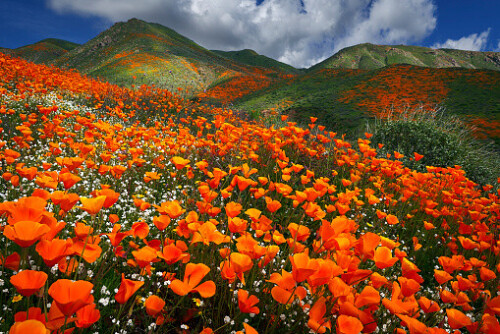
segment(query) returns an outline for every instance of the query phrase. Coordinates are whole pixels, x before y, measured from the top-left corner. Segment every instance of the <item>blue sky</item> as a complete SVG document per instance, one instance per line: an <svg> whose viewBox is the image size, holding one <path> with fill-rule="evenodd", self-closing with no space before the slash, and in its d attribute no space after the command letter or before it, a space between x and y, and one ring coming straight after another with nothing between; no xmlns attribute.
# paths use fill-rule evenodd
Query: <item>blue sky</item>
<svg viewBox="0 0 500 334"><path fill-rule="evenodd" d="M111 26L114 22L127 20L133 17L165 25L210 49L232 50L250 48L258 52L298 67L307 67L331 55L343 47L364 42L379 44L407 44L434 47L446 47L486 51L500 51L500 1L494 0L270 0L140 0L1 0L0 5L0 47L15 48L50 37L63 39L78 43L84 43Z"/></svg>

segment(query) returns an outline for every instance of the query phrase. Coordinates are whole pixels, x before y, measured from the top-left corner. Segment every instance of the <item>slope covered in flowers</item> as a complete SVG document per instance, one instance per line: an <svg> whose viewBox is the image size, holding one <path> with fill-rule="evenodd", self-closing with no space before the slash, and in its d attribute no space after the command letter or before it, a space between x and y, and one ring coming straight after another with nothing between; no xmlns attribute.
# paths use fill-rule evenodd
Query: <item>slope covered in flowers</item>
<svg viewBox="0 0 500 334"><path fill-rule="evenodd" d="M478 187L457 168L430 168L423 174L403 167L399 152L385 159L376 158L376 148L370 147L370 133L353 145L312 122L307 129L290 122L279 129L237 119L230 110L210 109L181 99L167 91L144 87L131 91L82 76L0 55L0 115L2 123L0 198L1 329L10 333L93 332L227 333L241 331L248 333L354 333L389 332L408 333L499 333L499 195L492 186Z"/></svg>

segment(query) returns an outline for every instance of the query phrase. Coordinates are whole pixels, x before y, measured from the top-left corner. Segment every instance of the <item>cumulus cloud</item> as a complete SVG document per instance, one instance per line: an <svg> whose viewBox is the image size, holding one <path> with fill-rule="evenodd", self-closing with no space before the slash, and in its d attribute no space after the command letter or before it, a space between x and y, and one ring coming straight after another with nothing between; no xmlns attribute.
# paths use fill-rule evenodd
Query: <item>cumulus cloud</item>
<svg viewBox="0 0 500 334"><path fill-rule="evenodd" d="M475 33L468 36L465 36L457 40L449 39L443 43L437 43L432 46L434 48L445 48L465 50L476 51L482 51L486 48L490 31L490 28L479 34ZM500 42L499 47L500 49Z"/></svg>
<svg viewBox="0 0 500 334"><path fill-rule="evenodd" d="M50 7L59 12L65 12L102 17L113 22L127 20L134 17L150 22L156 22L169 27L210 49L232 50L250 48L260 53L298 67L307 67L330 56L341 48L358 43L369 42L381 44L394 44L416 42L421 40L430 34L436 26L436 10L433 0L265 0L258 3L254 0L141 0L139 4L136 0L46 0Z"/></svg>

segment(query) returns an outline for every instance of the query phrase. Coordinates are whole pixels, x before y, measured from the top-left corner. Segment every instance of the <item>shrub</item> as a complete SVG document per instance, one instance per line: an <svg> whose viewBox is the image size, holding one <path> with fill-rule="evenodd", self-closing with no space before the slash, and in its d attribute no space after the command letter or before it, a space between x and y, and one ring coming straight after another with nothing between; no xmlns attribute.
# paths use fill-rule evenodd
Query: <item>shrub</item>
<svg viewBox="0 0 500 334"><path fill-rule="evenodd" d="M427 166L446 167L461 166L469 179L481 185L492 184L497 184L496 180L499 176L500 164L500 156L491 143L474 138L474 128L461 121L458 117L447 114L443 108L437 108L431 111L420 108L412 110L406 110L401 113L389 112L385 117L377 118L373 124L368 126L368 132L373 133L372 143L383 144L383 148L378 151L380 155L392 154L396 151L404 155L403 161L407 167L421 171L425 171ZM424 156L421 160L416 161L414 157L414 151Z"/></svg>

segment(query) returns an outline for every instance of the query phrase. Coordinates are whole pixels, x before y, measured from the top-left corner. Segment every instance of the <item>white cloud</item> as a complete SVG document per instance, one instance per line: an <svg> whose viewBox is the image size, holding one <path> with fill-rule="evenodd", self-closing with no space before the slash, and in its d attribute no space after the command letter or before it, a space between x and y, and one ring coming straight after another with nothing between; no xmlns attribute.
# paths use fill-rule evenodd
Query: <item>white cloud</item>
<svg viewBox="0 0 500 334"><path fill-rule="evenodd" d="M367 42L382 44L391 44L417 42L429 35L436 27L435 6L432 0L303 0L303 8L300 0L265 0L258 6L255 0L143 0L139 2L135 0L46 0L50 7L59 12L70 12L82 15L93 15L108 19L113 22L127 20L134 17L150 22L157 22L173 29L209 49L235 50L249 47L260 53L298 67L306 67L330 56L341 48L358 43Z"/></svg>
<svg viewBox="0 0 500 334"><path fill-rule="evenodd" d="M479 34L475 33L468 36L465 36L457 40L449 39L443 43L437 43L432 46L434 48L444 48L465 50L476 51L482 51L486 48L490 31L490 28ZM499 50L500 48L500 41L499 43Z"/></svg>

